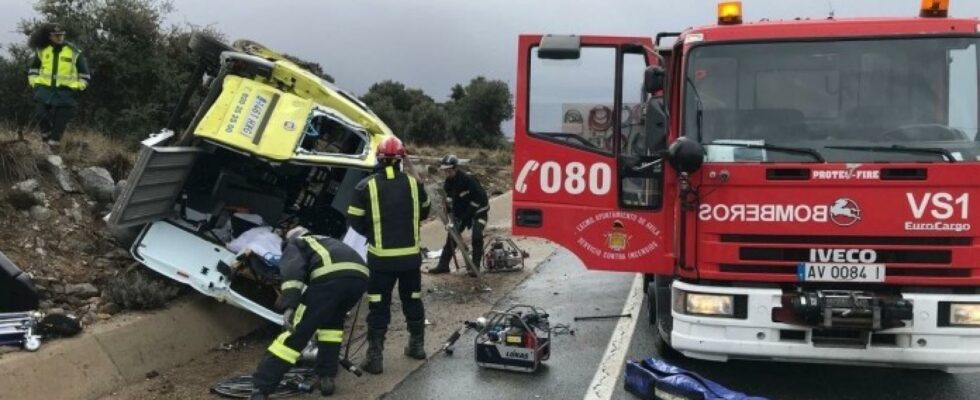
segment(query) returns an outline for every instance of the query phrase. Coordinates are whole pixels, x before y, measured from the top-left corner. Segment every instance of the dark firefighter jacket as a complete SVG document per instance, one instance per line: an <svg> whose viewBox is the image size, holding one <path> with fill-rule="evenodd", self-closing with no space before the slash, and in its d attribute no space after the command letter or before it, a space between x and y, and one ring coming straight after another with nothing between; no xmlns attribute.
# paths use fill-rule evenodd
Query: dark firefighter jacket
<svg viewBox="0 0 980 400"><path fill-rule="evenodd" d="M370 267L381 271L393 271L406 270L420 267L419 223L428 217L430 205L424 186L418 183L416 179L401 172L392 166L387 166L362 180L356 187L348 212L348 222L353 229L367 238L368 246L368 259Z"/></svg>
<svg viewBox="0 0 980 400"><path fill-rule="evenodd" d="M444 190L452 206L453 217L463 224L473 218L476 214L485 213L489 208L488 198L484 189L477 179L457 169L455 176L446 180L444 184Z"/></svg>
<svg viewBox="0 0 980 400"><path fill-rule="evenodd" d="M34 90L34 100L41 103L56 106L77 106L77 94L86 89L91 78L88 66L79 49L72 44L67 42L62 45L50 45L36 51L35 56L28 72L28 80L30 85Z"/></svg>
<svg viewBox="0 0 980 400"><path fill-rule="evenodd" d="M288 242L279 266L283 282L281 287L282 293L280 300L277 306L281 309L295 308L299 305L303 291L307 285L314 285L320 282L343 277L368 278L369 272L362 257L354 250L342 242L328 237L308 235L292 239Z"/></svg>

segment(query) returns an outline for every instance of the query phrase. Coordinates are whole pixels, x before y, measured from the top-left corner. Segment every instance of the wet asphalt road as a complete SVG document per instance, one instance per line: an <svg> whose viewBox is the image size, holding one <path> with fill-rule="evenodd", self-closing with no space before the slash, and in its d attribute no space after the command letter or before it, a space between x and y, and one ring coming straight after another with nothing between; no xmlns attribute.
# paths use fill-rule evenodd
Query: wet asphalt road
<svg viewBox="0 0 980 400"><path fill-rule="evenodd" d="M456 343L454 356L438 355L404 381L383 399L450 399L454 400L501 399L574 399L583 397L604 352L617 320L605 320L573 323L573 317L578 316L621 313L632 275L593 272L587 271L576 258L566 251L560 251L542 264L534 274L493 308L500 309L512 304L528 304L544 308L550 315L550 324L571 323L576 334L553 336L552 357L534 374L478 368L474 359L473 331L466 334ZM461 319L474 319L479 316L460 316ZM445 338L426 339L444 341Z"/></svg>
<svg viewBox="0 0 980 400"><path fill-rule="evenodd" d="M455 355L448 357L439 355L411 375L384 398L389 399L578 399L583 397L607 346L617 319L572 322L574 316L620 314L633 276L628 274L588 272L576 258L566 251L560 250L541 266L535 274L517 288L495 308L522 303L541 306L551 314L551 323L571 323L575 336L562 335L554 337L552 358L535 374L527 374L478 368L473 359L473 332L469 333L457 342ZM776 399L930 399L971 400L980 399L980 374L951 375L939 372L862 367L745 361L720 363L675 357L669 360L680 366L741 392ZM639 359L656 356L652 338L653 330L647 322L647 309L645 303L629 348L628 359ZM622 389L622 371L612 399L637 399ZM477 316L460 316L460 319L472 319ZM445 338L426 338L441 341Z"/></svg>

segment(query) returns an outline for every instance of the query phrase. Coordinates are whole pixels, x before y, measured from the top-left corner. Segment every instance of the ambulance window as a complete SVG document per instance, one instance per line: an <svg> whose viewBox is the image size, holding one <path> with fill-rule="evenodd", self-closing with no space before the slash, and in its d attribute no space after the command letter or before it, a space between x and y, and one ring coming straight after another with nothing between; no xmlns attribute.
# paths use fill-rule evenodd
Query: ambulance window
<svg viewBox="0 0 980 400"><path fill-rule="evenodd" d="M314 112L308 122L302 139L297 150L299 154L330 155L339 155L337 154L363 156L366 142L366 134L362 131L353 129L349 126L340 123L326 114Z"/></svg>
<svg viewBox="0 0 980 400"><path fill-rule="evenodd" d="M536 48L532 50L530 70L528 128L529 132L565 142L573 146L611 153L613 149L613 107L615 87L616 49L612 47L583 47L579 58L575 60L551 60L538 58Z"/></svg>

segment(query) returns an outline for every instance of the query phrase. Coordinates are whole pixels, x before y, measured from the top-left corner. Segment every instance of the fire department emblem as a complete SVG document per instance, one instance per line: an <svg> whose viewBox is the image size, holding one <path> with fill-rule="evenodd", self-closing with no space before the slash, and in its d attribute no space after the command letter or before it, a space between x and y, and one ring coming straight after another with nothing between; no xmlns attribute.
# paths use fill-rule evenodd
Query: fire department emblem
<svg viewBox="0 0 980 400"><path fill-rule="evenodd" d="M861 211L856 202L848 198L838 198L831 206L829 212L831 220L836 224L840 226L850 226L861 220Z"/></svg>
<svg viewBox="0 0 980 400"><path fill-rule="evenodd" d="M622 251L627 249L629 237L625 229L625 226L623 222L619 220L615 220L612 225L612 230L605 234L607 245L612 251Z"/></svg>
<svg viewBox="0 0 980 400"><path fill-rule="evenodd" d="M288 120L284 122L283 127L285 130L289 131L293 131L296 127L294 122Z"/></svg>

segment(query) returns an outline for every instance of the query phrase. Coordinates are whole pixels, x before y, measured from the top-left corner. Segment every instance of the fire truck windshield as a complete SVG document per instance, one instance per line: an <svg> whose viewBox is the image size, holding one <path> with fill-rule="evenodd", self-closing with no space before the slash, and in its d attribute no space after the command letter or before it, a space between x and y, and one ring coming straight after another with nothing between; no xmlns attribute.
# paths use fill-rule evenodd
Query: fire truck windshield
<svg viewBox="0 0 980 400"><path fill-rule="evenodd" d="M684 105L684 134L697 138L700 124L701 138L707 149L709 162L814 162L813 152L819 152L827 162L948 162L980 162L980 138L978 134L978 70L980 37L964 38L929 38L726 44L705 44L692 49L687 60ZM809 151L777 151L776 146ZM698 121L699 107L702 121Z"/></svg>

